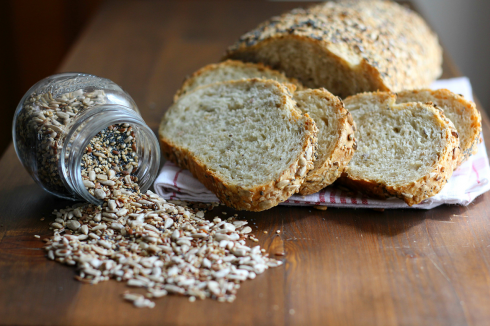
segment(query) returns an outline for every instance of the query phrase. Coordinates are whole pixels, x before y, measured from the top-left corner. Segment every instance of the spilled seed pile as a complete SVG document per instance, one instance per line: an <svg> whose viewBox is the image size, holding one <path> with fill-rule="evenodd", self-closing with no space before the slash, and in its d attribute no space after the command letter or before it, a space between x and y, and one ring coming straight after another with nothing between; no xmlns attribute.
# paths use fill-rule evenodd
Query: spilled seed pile
<svg viewBox="0 0 490 326"><path fill-rule="evenodd" d="M76 266L79 271L78 280L93 284L111 279L126 282L128 286L145 288L148 292L145 296L133 293L125 293L124 297L138 307L155 307L151 300L172 293L190 296L189 300L212 298L222 301L233 302L242 281L254 278L268 268L282 265L280 261L268 258L258 246L251 248L245 244L251 230L246 221L237 221L233 217L223 220L217 217L212 221L204 220L204 209L186 207L184 203L170 203L149 191L145 194L133 193L110 197L101 207L91 204L79 205L55 211L56 219L51 225L55 235L47 241L46 249L50 259L66 264Z"/></svg>
<svg viewBox="0 0 490 326"><path fill-rule="evenodd" d="M80 281L92 284L111 279L124 282L131 287L138 287L147 289L146 295L126 292L123 297L138 307L154 307L155 303L150 299L162 297L170 293L190 296L189 300L212 298L222 302L233 302L242 281L254 278L268 268L279 266L282 262L269 258L258 245L252 248L246 245L246 239L257 240L248 234L252 231L245 221L239 221L232 217L225 220L215 217L213 221L204 219L205 209L211 207L201 204L192 207L183 202L168 202L150 191L143 195L139 190L135 173L138 167L136 151L136 141L129 125L112 125L95 136L85 151L82 161L82 180L87 190L96 197L104 200L103 205L81 204L55 211L56 220L50 225L55 234L47 241L46 248L49 259L77 267L79 274L76 278Z"/></svg>

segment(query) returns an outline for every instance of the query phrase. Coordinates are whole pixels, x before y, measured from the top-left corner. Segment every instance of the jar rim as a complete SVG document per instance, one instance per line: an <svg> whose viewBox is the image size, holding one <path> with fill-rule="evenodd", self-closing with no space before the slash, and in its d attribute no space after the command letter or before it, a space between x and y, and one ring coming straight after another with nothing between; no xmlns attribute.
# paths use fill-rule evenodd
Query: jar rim
<svg viewBox="0 0 490 326"><path fill-rule="evenodd" d="M82 159L85 149L93 138L100 132L111 125L125 123L129 124L139 133L138 138L142 146L138 146L138 150L142 151L138 168L136 174L140 191L144 192L149 189L157 175L160 164L160 150L158 141L154 133L146 124L140 115L136 112L125 106L117 104L104 104L82 113L74 124L70 128L70 132L65 136L65 140L60 153L59 166L60 176L67 189L71 189L74 193L74 195L93 204L100 205L104 202L90 194L83 184L81 167Z"/></svg>

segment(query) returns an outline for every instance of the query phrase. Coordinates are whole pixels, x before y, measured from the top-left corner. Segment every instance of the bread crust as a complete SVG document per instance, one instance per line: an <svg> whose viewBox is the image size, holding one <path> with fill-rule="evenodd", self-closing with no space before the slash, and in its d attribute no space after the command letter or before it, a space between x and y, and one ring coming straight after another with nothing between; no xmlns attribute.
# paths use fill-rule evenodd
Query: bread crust
<svg viewBox="0 0 490 326"><path fill-rule="evenodd" d="M345 108L343 103L340 99L324 89L306 90L305 91L313 94L321 98L326 98L335 111L342 117L338 120L339 127L337 130L337 138L335 142L334 149L329 157L324 158L323 162L315 161L316 168L310 171L300 189L299 194L303 195L307 195L315 193L327 186L331 184L340 177L342 173L354 154L356 147L356 143L354 135L355 129L355 124L351 114Z"/></svg>
<svg viewBox="0 0 490 326"><path fill-rule="evenodd" d="M333 93L342 97L366 91L395 91L427 86L442 73L442 50L438 43L437 37L417 14L391 1L339 1L317 5L307 9L297 9L262 23L255 29L243 35L234 45L229 48L224 58L265 63L276 69L285 71L286 75L297 78L307 87L315 88L324 87ZM259 51L274 43L282 42L282 46L296 42L303 42L308 51L303 51L305 59L319 56L323 56L341 72L343 76L350 76L352 80L336 78L334 82L326 84L320 80L314 80L308 76L297 76L294 72L285 70L285 63L275 58L258 56ZM316 66L312 70L322 70L328 68Z"/></svg>
<svg viewBox="0 0 490 326"><path fill-rule="evenodd" d="M209 72L220 68L224 66L229 67L233 67L237 69L249 68L257 70L272 75L276 76L278 82L283 83L287 82L296 86L297 89L302 89L303 87L301 83L297 79L293 78L286 77L281 71L274 70L267 66L261 63L253 63L245 62L237 60L227 60L222 62L214 64L210 64L203 67L195 72L191 75L185 79L184 83L174 96L174 103L181 96L188 92L190 87L196 82L196 79Z"/></svg>
<svg viewBox="0 0 490 326"><path fill-rule="evenodd" d="M445 141L445 146L439 155L439 159L432 164L430 172L416 180L400 186L395 186L369 179L356 177L349 173L348 166L337 182L351 189L356 190L377 198L384 199L391 197L397 197L403 200L410 206L417 204L430 197L438 193L447 183L457 165L460 154L459 151L459 141L458 134L451 121L445 117L442 111L436 108L431 104L423 104L419 103L434 114L442 129L442 136ZM388 101L394 106L396 102L396 94L385 92L378 92L376 93L365 93L356 95L345 99L346 108L351 103L357 101L360 97L369 96L376 96ZM408 106L411 104L398 104L398 106Z"/></svg>
<svg viewBox="0 0 490 326"><path fill-rule="evenodd" d="M466 138L465 142L461 141L461 131L458 130L460 141L460 155L458 161L458 166L467 160L472 155L477 153L478 149L478 145L481 141L481 134L482 130L481 121L481 115L474 102L467 100L461 95L456 94L446 89L433 90L429 89L418 89L414 90L407 90L397 93L397 102L402 103L408 102L407 98L420 98L421 101L427 102L427 100L431 101L434 106L439 109L445 105L450 105L457 111L459 115L463 115L471 120L468 128L471 132Z"/></svg>
<svg viewBox="0 0 490 326"><path fill-rule="evenodd" d="M292 164L275 179L263 184L247 187L236 184L232 184L226 181L216 173L207 168L205 164L195 155L185 148L177 145L169 139L165 138L162 131L165 123L165 115L160 126L159 133L162 153L165 158L173 162L182 168L187 169L208 189L214 193L224 204L237 210L262 211L273 207L286 200L293 194L298 192L301 185L304 181L308 172L313 168L317 143L317 134L318 130L313 120L306 113L304 117L297 108L288 89L284 85L272 80L250 79L235 81L228 81L222 83L244 83L249 82L270 84L281 89L283 96L283 107L290 109L295 120L303 120L305 132L301 150L297 155ZM300 160L306 160L306 166L300 165ZM207 87L212 85L200 86Z"/></svg>

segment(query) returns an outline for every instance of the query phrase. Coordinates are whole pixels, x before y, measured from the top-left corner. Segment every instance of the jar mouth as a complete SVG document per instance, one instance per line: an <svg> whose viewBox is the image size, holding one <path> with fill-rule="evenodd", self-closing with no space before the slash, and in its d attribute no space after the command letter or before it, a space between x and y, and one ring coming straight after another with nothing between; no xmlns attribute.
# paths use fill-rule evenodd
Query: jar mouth
<svg viewBox="0 0 490 326"><path fill-rule="evenodd" d="M139 160L138 167L135 174L138 179L137 183L141 192L145 192L149 189L157 175L160 163L160 150L157 138L153 132L145 123L138 113L125 106L114 104L106 104L82 113L74 124L70 128L70 132L66 135L63 147L61 149L59 164L59 169L61 178L67 189L72 189L73 194L76 198L83 199L93 204L102 205L103 201L93 196L84 186L82 176L82 159L86 149L92 139L101 131L112 125L126 123L133 127L137 141L137 153Z"/></svg>

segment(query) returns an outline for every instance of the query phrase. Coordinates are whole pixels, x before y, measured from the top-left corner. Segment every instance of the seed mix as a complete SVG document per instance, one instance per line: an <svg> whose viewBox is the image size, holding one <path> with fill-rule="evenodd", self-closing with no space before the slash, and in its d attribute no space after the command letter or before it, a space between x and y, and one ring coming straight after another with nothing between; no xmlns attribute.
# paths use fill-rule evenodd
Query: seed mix
<svg viewBox="0 0 490 326"><path fill-rule="evenodd" d="M138 192L126 192L106 197L102 207L91 204L76 205L63 209L54 211L56 218L51 225L55 235L46 240L46 249L48 258L68 265L76 266L79 271L78 280L87 283L93 284L111 279L124 282L131 287L146 288L146 295L126 292L123 297L138 307L154 307L155 303L150 300L164 296L170 293L190 296L191 302L197 299L213 298L221 302L232 302L235 298L241 282L252 279L270 267L280 266L282 262L268 257L259 246L250 247L245 244L251 230L246 221L237 220L234 216L224 220L216 216L212 222L204 218L205 208L210 208L201 203L190 207L184 202L169 202L150 191L143 195Z"/></svg>
<svg viewBox="0 0 490 326"><path fill-rule="evenodd" d="M19 115L18 120L19 126L16 130L18 154L23 162L29 162L32 149L36 152L35 156L37 169L37 176L46 188L50 191L65 194L69 197L71 195L65 187L59 176L58 165L60 152L63 145L64 137L71 122L79 115L83 112L97 105L101 105L106 103L106 96L104 91L98 90L91 92L85 92L81 89L76 91L62 94L56 97L50 92L39 94L34 93L25 100L23 104L24 108Z"/></svg>
<svg viewBox="0 0 490 326"><path fill-rule="evenodd" d="M89 193L99 199L106 199L112 192L116 199L121 192L135 192L139 191L139 187L137 183L138 179L135 174L138 167L138 159L135 134L132 128L129 124L115 124L101 131L90 141L90 145L85 150L82 159L82 177L83 183Z"/></svg>

